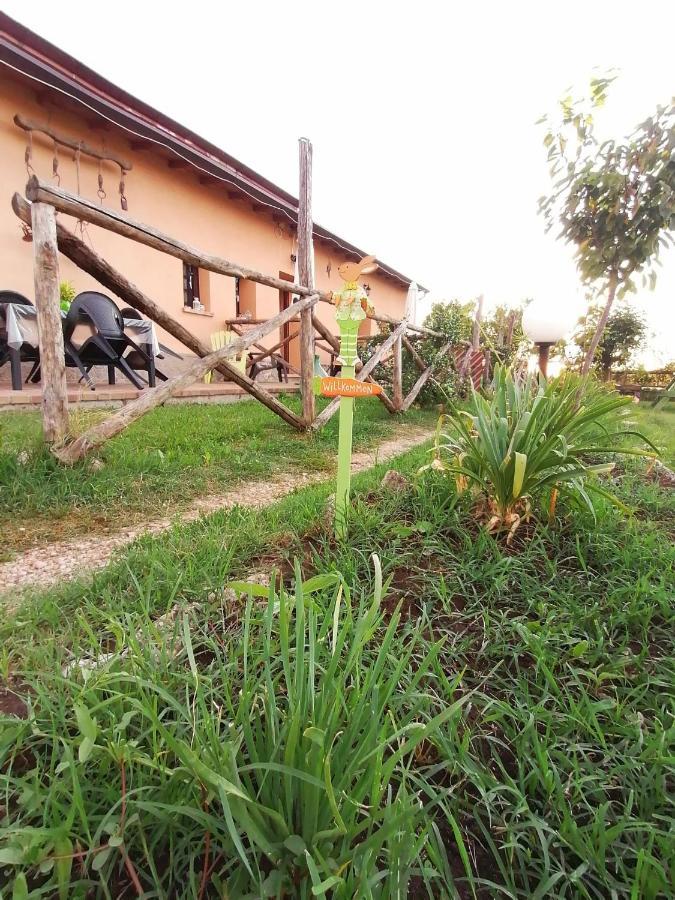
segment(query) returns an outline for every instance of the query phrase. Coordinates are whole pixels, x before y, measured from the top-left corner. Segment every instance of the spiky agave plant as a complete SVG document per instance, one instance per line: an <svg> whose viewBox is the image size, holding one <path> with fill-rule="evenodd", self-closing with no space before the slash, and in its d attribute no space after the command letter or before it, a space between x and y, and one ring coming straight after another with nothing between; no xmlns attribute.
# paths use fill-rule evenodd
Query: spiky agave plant
<svg viewBox="0 0 675 900"><path fill-rule="evenodd" d="M497 366L491 388L484 395L473 390L469 410L462 410L451 404L450 411L439 419L432 464L423 468L443 470L457 478L458 490L471 485L483 496L477 514L487 520L489 531L507 529L509 543L523 519L530 516L535 505L548 502L549 518L553 519L558 495L564 495L594 512L592 494L600 494L620 506L619 501L599 484L595 476L612 470L614 462L597 462L599 457L618 453L651 457L658 455L650 441L639 432L620 428L617 411L630 404L630 400L568 374L547 382L532 375L517 379L509 369ZM636 437L652 449L622 445L625 437Z"/></svg>

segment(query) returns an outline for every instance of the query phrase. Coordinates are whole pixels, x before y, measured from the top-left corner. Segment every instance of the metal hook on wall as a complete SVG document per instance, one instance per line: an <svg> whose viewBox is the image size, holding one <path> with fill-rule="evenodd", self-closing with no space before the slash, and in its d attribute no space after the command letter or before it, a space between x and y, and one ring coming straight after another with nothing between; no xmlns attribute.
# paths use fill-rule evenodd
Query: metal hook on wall
<svg viewBox="0 0 675 900"><path fill-rule="evenodd" d="M100 200L102 204L107 195L104 189L103 182L103 177L101 167L101 163L99 160L98 171L98 189L97 193Z"/></svg>
<svg viewBox="0 0 675 900"><path fill-rule="evenodd" d="M128 211L128 206L127 199L125 193L125 178L128 173L120 165L120 178L119 187L120 201L121 207L123 211Z"/></svg>
<svg viewBox="0 0 675 900"><path fill-rule="evenodd" d="M58 144L56 140L54 140L54 153L52 165L53 171L53 176L56 181L57 185L61 186L60 185L59 162L58 148Z"/></svg>
<svg viewBox="0 0 675 900"><path fill-rule="evenodd" d="M29 175L35 174L32 164L33 150L33 135L32 131L28 131L28 142L25 151L25 162L27 171Z"/></svg>

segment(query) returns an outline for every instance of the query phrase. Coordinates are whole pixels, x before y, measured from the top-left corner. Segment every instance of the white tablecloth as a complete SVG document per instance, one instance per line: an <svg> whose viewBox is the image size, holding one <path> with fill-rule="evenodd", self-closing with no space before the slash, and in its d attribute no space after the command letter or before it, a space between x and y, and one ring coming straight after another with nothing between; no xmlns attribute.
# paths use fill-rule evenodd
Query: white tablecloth
<svg viewBox="0 0 675 900"><path fill-rule="evenodd" d="M0 304L0 311L4 310L7 335L7 344L12 348L17 350L25 343L38 348L38 337L37 310L32 306L11 303L9 304ZM155 324L150 320L124 319L124 331L137 345L148 345L155 357L162 355L156 333ZM76 349L80 347L88 337L94 333L92 327L85 322L77 323L73 333L72 342ZM66 314L61 310L61 314L64 319Z"/></svg>

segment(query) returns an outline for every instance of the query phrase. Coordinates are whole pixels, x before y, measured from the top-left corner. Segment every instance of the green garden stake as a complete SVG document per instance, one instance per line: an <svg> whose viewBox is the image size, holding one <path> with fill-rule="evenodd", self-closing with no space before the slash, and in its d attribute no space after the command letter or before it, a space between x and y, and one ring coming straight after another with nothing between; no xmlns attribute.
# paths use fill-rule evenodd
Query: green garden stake
<svg viewBox="0 0 675 900"><path fill-rule="evenodd" d="M335 501L335 532L338 539L346 536L351 476L351 467L354 400L356 396L372 396L380 392L378 386L355 380L355 368L357 361L357 340L361 323L366 317L368 311L372 312L367 293L357 282L358 277L377 268L374 257L366 257L358 263L346 263L337 268L345 283L340 291L333 293L332 298L336 308L336 318L340 334L340 350L341 376L334 378L320 378L321 392L324 396L340 396L337 479Z"/></svg>
<svg viewBox="0 0 675 900"><path fill-rule="evenodd" d="M354 397L341 396L339 414L338 459L335 504L335 532L338 539L346 536L347 514L350 492ZM342 377L353 379L355 375L355 366L357 358L357 340L360 324L359 320L338 320L341 344L340 355L342 362Z"/></svg>

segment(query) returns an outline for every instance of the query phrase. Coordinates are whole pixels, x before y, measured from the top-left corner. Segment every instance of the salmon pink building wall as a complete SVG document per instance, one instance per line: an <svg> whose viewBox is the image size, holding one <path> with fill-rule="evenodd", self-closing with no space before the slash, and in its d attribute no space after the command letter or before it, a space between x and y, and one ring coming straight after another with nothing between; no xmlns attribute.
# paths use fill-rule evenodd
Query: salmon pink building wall
<svg viewBox="0 0 675 900"><path fill-rule="evenodd" d="M277 210L255 211L247 201L228 197L227 184L201 183L194 167L169 168L167 157L147 143L140 150L122 130L84 109L82 115L58 107L50 98L39 101L34 86L17 76L6 77L0 99L0 232L1 289L13 289L33 297L32 244L22 240L21 225L9 206L13 192L23 192L29 176L23 157L29 136L12 122L16 113L48 125L64 135L131 160L133 167L125 179L129 215L193 246L271 275L294 274L292 255L297 251L294 231ZM203 314L185 311L182 261L91 225L84 225L84 240L136 285L208 344L211 333L224 329L224 320L235 316L235 279L200 271L200 298L208 310ZM98 163L86 155L81 156L79 183L73 152L61 147L59 151L60 187L96 200ZM375 273L364 278L371 287L370 298L376 309L398 318L403 316L407 286ZM280 295L277 290L248 282L240 285L240 309L264 320L279 312ZM325 291L339 289L338 265L346 258L338 246L315 242L315 273L317 286ZM31 166L40 179L52 179L53 144L46 136L34 134ZM60 255L60 280L71 281L77 291L100 288L92 278ZM101 167L106 195L104 205L120 210L118 166L105 161ZM333 309L327 304L318 304L318 316L335 332ZM160 340L182 351L177 341L160 331ZM59 219L75 231L78 223L68 216ZM297 362L297 347L291 347L290 361ZM268 347L281 338L276 334L267 338ZM370 320L364 327L366 334L374 324Z"/></svg>

